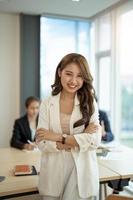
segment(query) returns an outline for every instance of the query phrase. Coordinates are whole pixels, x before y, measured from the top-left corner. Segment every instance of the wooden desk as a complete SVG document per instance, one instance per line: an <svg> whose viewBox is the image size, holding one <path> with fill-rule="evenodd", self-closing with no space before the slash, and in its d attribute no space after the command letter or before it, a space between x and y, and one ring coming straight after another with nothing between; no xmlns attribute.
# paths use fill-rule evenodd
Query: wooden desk
<svg viewBox="0 0 133 200"><path fill-rule="evenodd" d="M100 164L99 165L99 177L100 181L99 196L99 200L103 199L102 198L102 186L104 186L104 197L108 196L107 195L107 191L106 184L110 181L117 181L115 180L119 181L120 177L120 175L111 170L104 166Z"/></svg>
<svg viewBox="0 0 133 200"><path fill-rule="evenodd" d="M133 149L123 146L119 144L117 146L116 144L114 148L110 148L112 149L111 152L109 152L107 156L103 157L98 157L98 162L101 167L101 165L104 166L107 170L107 168L113 172L114 172L119 175L119 179L116 179L108 181L109 186L113 188L114 190L118 192L123 190L123 187L128 185L130 179L133 178L133 163L132 159L133 155ZM105 197L107 193L105 192ZM106 191L106 187L105 190Z"/></svg>
<svg viewBox="0 0 133 200"><path fill-rule="evenodd" d="M121 179L132 178L133 178L133 160L131 160L132 158L129 160L103 160L99 161L99 164L102 165L107 168L113 171L118 174L119 174Z"/></svg>
<svg viewBox="0 0 133 200"><path fill-rule="evenodd" d="M111 170L104 166L99 164L99 175L100 183L104 183L109 181L110 180L116 180L120 178L120 175Z"/></svg>
<svg viewBox="0 0 133 200"><path fill-rule="evenodd" d="M37 175L31 176L24 176L18 177L14 176L13 171L15 165L18 164L27 164L34 165L39 172L40 168L40 155L41 155L39 151L30 151L32 152L19 150L12 148L3 148L1 149L0 150L0 174L1 176L5 176L7 178L2 182L0 182L0 197L3 196L13 195L18 194L23 195L23 193L31 192L33 193L38 191L37 187L38 181L38 177Z"/></svg>
<svg viewBox="0 0 133 200"><path fill-rule="evenodd" d="M98 159L99 164L111 170L120 175L121 179L129 178L133 178L133 159L132 161L133 155L133 149L124 146L119 146L117 151L117 147L114 151L107 153L109 154L105 157L104 158L100 157Z"/></svg>
<svg viewBox="0 0 133 200"><path fill-rule="evenodd" d="M7 200L8 196L8 195L17 196L21 196L28 192L31 193L38 192L37 186L38 184L38 176L27 176L15 177L13 174L13 169L16 164L27 164L34 165L39 172L40 168L40 159L41 153L38 151L25 151L19 150L12 148L2 148L0 151L1 158L0 161L0 175L2 175L6 176L6 179L2 182L0 182L0 198L2 195L2 199L6 198ZM110 180L115 180L120 178L120 175L107 166L107 168L101 160L99 163L99 168L100 176L99 178L101 183L104 183L109 181Z"/></svg>

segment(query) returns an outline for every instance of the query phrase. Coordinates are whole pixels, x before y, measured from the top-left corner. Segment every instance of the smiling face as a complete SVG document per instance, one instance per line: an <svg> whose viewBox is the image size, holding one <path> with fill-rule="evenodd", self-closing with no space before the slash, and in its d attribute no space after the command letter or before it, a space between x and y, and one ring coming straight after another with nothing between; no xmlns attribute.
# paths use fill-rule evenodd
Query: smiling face
<svg viewBox="0 0 133 200"><path fill-rule="evenodd" d="M81 72L81 71L78 65L74 63L69 63L71 64L66 65L64 69L61 72L59 69L58 73L60 77L61 81L61 85L62 85L64 91L68 93L75 94L83 85L83 78Z"/></svg>

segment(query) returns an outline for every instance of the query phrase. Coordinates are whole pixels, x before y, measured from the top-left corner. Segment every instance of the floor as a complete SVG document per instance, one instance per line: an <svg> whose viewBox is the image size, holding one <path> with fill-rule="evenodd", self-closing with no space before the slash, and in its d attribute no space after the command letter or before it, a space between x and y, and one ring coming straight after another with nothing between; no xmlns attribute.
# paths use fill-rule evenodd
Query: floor
<svg viewBox="0 0 133 200"><path fill-rule="evenodd" d="M42 200L42 197L38 194L34 195L33 195L21 197L12 198L11 200ZM133 182L132 185L130 189L127 187L126 187L124 191L120 192L121 196L122 195L133 197ZM108 187L107 186L107 191L108 195L111 194L112 194L112 189ZM104 196L102 196L102 200L105 200ZM104 194L103 191L102 193Z"/></svg>
<svg viewBox="0 0 133 200"><path fill-rule="evenodd" d="M22 197L18 197L9 199L7 200L42 200L42 197L38 194L34 194L36 195L31 195ZM129 186L125 187L124 191L120 192L120 194L124 196L124 195L127 196L133 197L133 179L131 182L130 180ZM107 192L108 196L110 194L112 194L112 189L111 188L107 186ZM102 196L102 200L105 200L104 195ZM103 190L102 193L103 194L104 194Z"/></svg>

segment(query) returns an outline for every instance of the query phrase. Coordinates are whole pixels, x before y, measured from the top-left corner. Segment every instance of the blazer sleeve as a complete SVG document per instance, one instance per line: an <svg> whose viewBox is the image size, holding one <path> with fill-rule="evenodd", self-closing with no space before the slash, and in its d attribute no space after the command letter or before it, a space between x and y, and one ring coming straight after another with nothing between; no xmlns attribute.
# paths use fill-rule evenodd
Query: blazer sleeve
<svg viewBox="0 0 133 200"><path fill-rule="evenodd" d="M15 121L13 129L13 133L10 143L11 147L14 147L19 149L23 149L24 148L24 144L21 140L21 130L20 125L18 120L15 120Z"/></svg>
<svg viewBox="0 0 133 200"><path fill-rule="evenodd" d="M102 137L102 140L108 142L112 141L114 138L114 136L111 130L110 123L107 115L106 112L104 112L103 119L104 124L105 128L106 135Z"/></svg>
<svg viewBox="0 0 133 200"><path fill-rule="evenodd" d="M44 102L43 100L40 106L39 117L37 130L39 128L44 128L48 130L49 130L49 113L48 104L49 104L48 100L44 100ZM56 142L44 140L38 143L38 148L43 152L59 152L59 151L56 147Z"/></svg>
<svg viewBox="0 0 133 200"><path fill-rule="evenodd" d="M79 145L80 149L80 152L84 152L89 150L93 150L97 149L101 142L101 129L99 128L97 132L89 134L90 133L82 133L74 135L74 136L76 140ZM98 110L96 102L94 102L94 109L95 109L93 114L90 119L90 123L92 123L92 122L96 124L99 124L98 114Z"/></svg>

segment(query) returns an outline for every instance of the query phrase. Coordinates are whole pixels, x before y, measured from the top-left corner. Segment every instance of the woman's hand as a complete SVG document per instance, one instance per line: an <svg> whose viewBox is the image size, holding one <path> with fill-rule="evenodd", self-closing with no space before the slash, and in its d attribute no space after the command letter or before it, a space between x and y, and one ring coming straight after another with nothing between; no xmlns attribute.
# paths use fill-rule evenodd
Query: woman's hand
<svg viewBox="0 0 133 200"><path fill-rule="evenodd" d="M87 133L91 134L98 131L100 126L101 125L93 124L95 123L91 123L85 128L84 132Z"/></svg>
<svg viewBox="0 0 133 200"><path fill-rule="evenodd" d="M56 142L56 148L59 150L71 151L71 149L70 145L64 144L63 144L60 142Z"/></svg>
<svg viewBox="0 0 133 200"><path fill-rule="evenodd" d="M43 140L45 140L47 136L49 133L50 132L46 129L42 128L38 129L37 128L36 135L36 143L38 143Z"/></svg>
<svg viewBox="0 0 133 200"><path fill-rule="evenodd" d="M44 140L55 141L55 142L58 141L62 141L62 137L61 134L55 133L46 129L42 128L38 128L40 129L37 129L36 134L36 143L40 143L39 142Z"/></svg>
<svg viewBox="0 0 133 200"><path fill-rule="evenodd" d="M24 149L31 151L35 149L36 148L36 144L35 143L31 144L26 143L25 145L24 143Z"/></svg>

